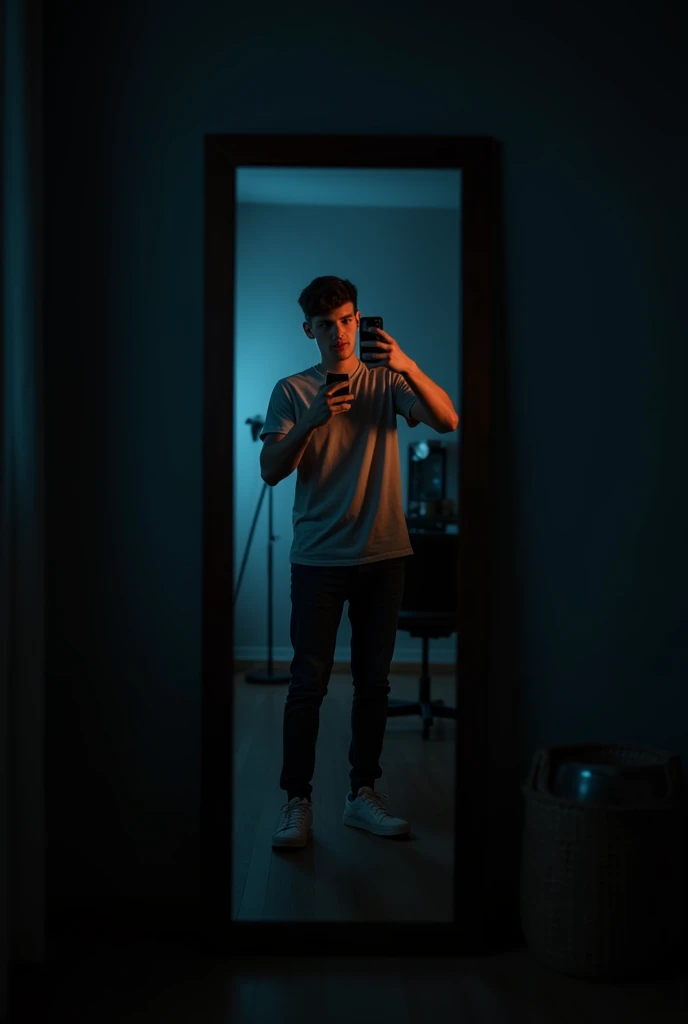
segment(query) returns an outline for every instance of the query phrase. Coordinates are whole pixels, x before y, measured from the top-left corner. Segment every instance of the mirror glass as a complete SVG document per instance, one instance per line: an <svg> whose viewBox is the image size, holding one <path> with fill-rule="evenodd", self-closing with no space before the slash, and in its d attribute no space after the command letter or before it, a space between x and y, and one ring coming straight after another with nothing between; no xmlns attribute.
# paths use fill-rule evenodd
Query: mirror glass
<svg viewBox="0 0 688 1024"><path fill-rule="evenodd" d="M239 921L453 921L453 874L457 644L456 625L460 430L442 434L421 422L412 427L394 404L386 422L385 458L393 459L391 444L398 446L401 479L399 521L407 528L413 554L372 570L371 563L342 566L358 607L330 582L315 596L313 566L298 565L300 618L293 622L291 557L298 469L271 487L260 476L261 433L275 385L293 375L310 373L323 359L316 339L307 336L299 296L316 277L333 274L356 285L360 316L378 316L403 353L448 394L461 417L460 170L243 167L236 171L234 554L233 919ZM312 826L304 846L273 846L289 797L282 788L285 708L295 682L294 645L307 631L318 649L316 670L328 681L317 715L317 738L309 804L290 816L298 836L300 819ZM401 605L391 626L393 651L387 679L376 679L376 699L367 704L363 692L357 709L359 734L379 732L381 684L389 686L373 799L362 787L353 813L350 807L353 697L352 619L372 647L386 627L381 595L385 586L398 586L400 562L404 571ZM305 449L301 463L315 473L321 460L339 458L345 475L347 452L378 426L351 417L338 447ZM292 737L306 737L314 711L295 700L291 710ZM332 628L332 671L323 638L332 616L324 604L338 601L342 618ZM308 744L293 740L293 772L308 771ZM365 507L342 500L341 523L366 513ZM374 665L358 650L357 674L375 674ZM371 735L367 755L375 760L375 735ZM380 450L377 441L369 449L371 462ZM346 493L336 472L331 485ZM360 338L355 334L355 355L360 355ZM363 363L362 373L379 372Z"/></svg>

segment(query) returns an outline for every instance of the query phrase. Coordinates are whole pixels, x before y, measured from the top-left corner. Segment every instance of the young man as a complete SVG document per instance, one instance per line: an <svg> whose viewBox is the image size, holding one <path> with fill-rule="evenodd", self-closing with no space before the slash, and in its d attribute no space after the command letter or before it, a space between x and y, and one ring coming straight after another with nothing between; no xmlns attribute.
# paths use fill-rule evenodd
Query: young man
<svg viewBox="0 0 688 1024"><path fill-rule="evenodd" d="M299 297L305 334L317 343L322 361L308 369L278 381L272 393L262 433L261 476L272 487L297 469L291 555L291 640L294 652L283 723L283 765L279 786L288 794L272 846L303 847L312 827L311 795L320 707L328 687L344 603L348 600L351 625L351 668L354 688L351 720L352 738L349 754L351 790L345 799L344 823L385 837L408 833L409 822L390 816L373 784L383 773L379 763L387 720L390 670L403 591L405 558L413 553L403 511L396 415L403 415L412 428L420 421L442 434L457 429L459 418L447 393L431 381L385 330L377 330L379 353L360 361L356 353L356 336L360 321L356 287L349 281L328 275L314 279ZM343 384L326 384L327 371L349 374L345 394L334 394Z"/></svg>

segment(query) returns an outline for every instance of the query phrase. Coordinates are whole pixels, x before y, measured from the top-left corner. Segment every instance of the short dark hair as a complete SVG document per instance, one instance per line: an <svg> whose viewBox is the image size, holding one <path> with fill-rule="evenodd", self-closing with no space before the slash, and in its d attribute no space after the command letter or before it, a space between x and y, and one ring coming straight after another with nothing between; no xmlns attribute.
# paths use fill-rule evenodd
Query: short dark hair
<svg viewBox="0 0 688 1024"><path fill-rule="evenodd" d="M353 303L355 313L357 309L357 288L351 281L334 276L322 276L314 279L302 292L298 301L309 325L315 316L326 314L350 301Z"/></svg>

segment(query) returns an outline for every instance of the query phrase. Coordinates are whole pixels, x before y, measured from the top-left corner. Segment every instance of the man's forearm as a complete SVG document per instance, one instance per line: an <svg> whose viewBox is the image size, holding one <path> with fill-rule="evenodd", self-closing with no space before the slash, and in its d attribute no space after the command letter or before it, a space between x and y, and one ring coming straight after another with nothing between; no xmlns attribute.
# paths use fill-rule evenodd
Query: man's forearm
<svg viewBox="0 0 688 1024"><path fill-rule="evenodd" d="M260 455L261 476L270 486L274 486L293 472L297 467L315 429L304 420L300 420L286 435L281 441L263 446Z"/></svg>
<svg viewBox="0 0 688 1024"><path fill-rule="evenodd" d="M420 369L415 362L402 374L419 401L436 422L435 427L439 432L450 432L458 428L459 417L448 394L425 374Z"/></svg>

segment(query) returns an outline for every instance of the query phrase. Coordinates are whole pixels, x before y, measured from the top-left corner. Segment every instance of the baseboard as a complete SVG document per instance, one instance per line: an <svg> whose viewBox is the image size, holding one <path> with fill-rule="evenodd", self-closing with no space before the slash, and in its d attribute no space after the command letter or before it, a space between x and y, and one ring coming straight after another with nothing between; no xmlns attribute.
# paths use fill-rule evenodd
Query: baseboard
<svg viewBox="0 0 688 1024"><path fill-rule="evenodd" d="M404 675L418 677L421 671L421 663L414 661L394 661L391 670L391 674ZM234 657L234 672L243 672L254 668L258 665L266 665L266 656L264 652L253 658ZM429 668L431 677L455 677L455 663L430 663ZM288 673L291 662L291 657L287 659L278 659L273 657L273 668L275 672ZM333 668L333 674L350 674L350 660L335 660Z"/></svg>
<svg viewBox="0 0 688 1024"><path fill-rule="evenodd" d="M456 639L436 638L430 640L428 647L428 662L431 669L444 666L451 670L457 661L457 650ZM395 645L392 672L403 671L399 666L409 665L414 666L414 672L422 663L422 641L419 637L414 644L407 639L405 644L398 643ZM267 661L267 649L265 645L234 645L234 660L253 664ZM273 663L290 663L293 657L292 647L273 646ZM345 664L348 672L351 658L350 646L340 644L335 648L334 659L336 664Z"/></svg>

